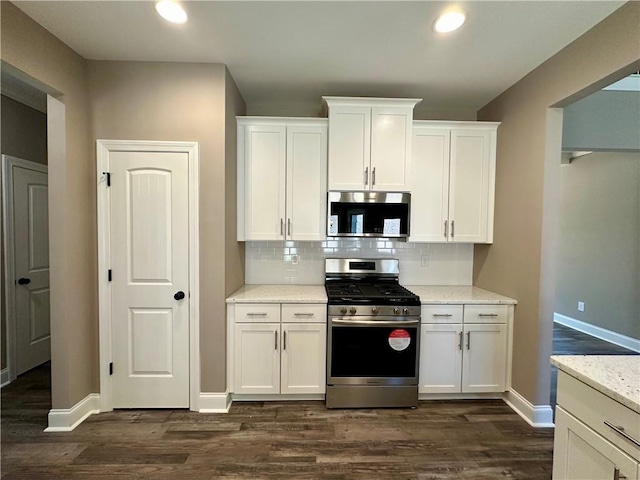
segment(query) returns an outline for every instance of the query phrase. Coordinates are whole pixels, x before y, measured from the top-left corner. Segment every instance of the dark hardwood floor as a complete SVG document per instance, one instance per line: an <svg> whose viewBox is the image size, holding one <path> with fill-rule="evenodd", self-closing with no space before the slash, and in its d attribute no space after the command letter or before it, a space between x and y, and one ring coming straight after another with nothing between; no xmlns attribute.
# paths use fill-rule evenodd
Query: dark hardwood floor
<svg viewBox="0 0 640 480"><path fill-rule="evenodd" d="M50 368L46 365L26 374L2 390L2 479L215 479L472 479L476 480L513 479L547 480L551 478L553 429L533 429L501 401L421 402L419 409L327 410L322 402L276 402L234 403L229 414L201 414L180 410L122 410L92 416L70 433L44 433L50 402Z"/></svg>
<svg viewBox="0 0 640 480"><path fill-rule="evenodd" d="M580 332L570 328L554 322L552 354L555 355L637 355L638 353ZM551 365L551 386L550 405L555 408L557 395L557 368Z"/></svg>

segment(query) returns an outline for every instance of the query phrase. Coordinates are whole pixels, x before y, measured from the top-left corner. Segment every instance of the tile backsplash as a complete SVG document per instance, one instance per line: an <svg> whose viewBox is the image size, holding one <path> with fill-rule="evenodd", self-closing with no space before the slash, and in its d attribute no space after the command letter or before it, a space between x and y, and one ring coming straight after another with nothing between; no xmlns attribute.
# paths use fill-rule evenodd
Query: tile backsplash
<svg viewBox="0 0 640 480"><path fill-rule="evenodd" d="M438 244L408 243L385 239L363 239L332 239L320 242L296 242L292 241L246 242L245 284L324 284L324 259L330 257L343 258L347 257L366 258L395 258L399 260L400 282L405 285L472 285L473 244ZM422 266L424 258L426 265Z"/></svg>

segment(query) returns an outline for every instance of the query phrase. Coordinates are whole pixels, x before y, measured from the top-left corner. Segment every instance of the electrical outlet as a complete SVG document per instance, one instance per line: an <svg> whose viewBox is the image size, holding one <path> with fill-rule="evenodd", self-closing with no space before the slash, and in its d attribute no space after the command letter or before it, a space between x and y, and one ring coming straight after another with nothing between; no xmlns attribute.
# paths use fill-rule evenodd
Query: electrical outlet
<svg viewBox="0 0 640 480"><path fill-rule="evenodd" d="M577 306L578 311L583 312L585 311L585 303L581 301L578 301Z"/></svg>
<svg viewBox="0 0 640 480"><path fill-rule="evenodd" d="M293 254L292 256L291 254L291 263L294 265L298 265L299 261L299 256L297 254Z"/></svg>
<svg viewBox="0 0 640 480"><path fill-rule="evenodd" d="M421 258L421 267L428 267L429 265L429 256L427 255L422 255Z"/></svg>

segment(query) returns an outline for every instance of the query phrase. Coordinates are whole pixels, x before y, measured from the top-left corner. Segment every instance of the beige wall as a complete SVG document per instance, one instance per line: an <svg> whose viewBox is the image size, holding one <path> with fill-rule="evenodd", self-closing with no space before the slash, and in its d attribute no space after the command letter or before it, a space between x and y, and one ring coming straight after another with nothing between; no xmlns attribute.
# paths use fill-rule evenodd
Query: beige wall
<svg viewBox="0 0 640 480"><path fill-rule="evenodd" d="M1 60L23 74L25 78L51 92L57 91L66 108L66 158L62 161L49 161L49 202L51 269L50 277L51 291L52 352L52 408L69 408L90 393L98 391L97 372L97 260L96 250L95 167L89 133L90 123L85 75L86 61L6 0L1 5Z"/></svg>
<svg viewBox="0 0 640 480"><path fill-rule="evenodd" d="M244 104L224 65L210 64L88 61L88 68L93 130L92 139L194 141L199 142L200 160L200 332L201 354L201 391L206 392L221 392L225 390L226 349L225 334L225 298L230 289L234 289L243 283L242 251L235 239L235 180L227 188L227 184L235 178L235 113L244 110ZM233 225L233 236L225 236L224 229ZM224 91L227 81L231 87L228 93ZM230 116L234 121L230 126Z"/></svg>
<svg viewBox="0 0 640 480"><path fill-rule="evenodd" d="M562 112L548 107L563 106L587 95L638 68L640 64L640 2L629 2L605 20L540 66L479 111L477 119L502 122L498 132L494 245L476 245L474 259L474 284L518 299L514 335L513 388L533 404L548 405L550 376L549 357L551 351L552 319L556 283L554 260L557 249L561 130Z"/></svg>
<svg viewBox="0 0 640 480"><path fill-rule="evenodd" d="M0 125L1 129L0 138L0 153L44 164L47 164L46 127L46 114L32 108L2 94L0 102ZM0 309L0 334L1 338L0 351L0 368L4 369L7 365L6 352L6 326L5 307ZM2 212L0 212L0 265L4 265L4 251L2 225ZM5 305L4 275L0 275L0 307ZM0 195L2 190L0 181Z"/></svg>
<svg viewBox="0 0 640 480"><path fill-rule="evenodd" d="M640 153L609 152L586 155L561 168L561 193L559 235L559 248L557 260L557 271L556 312L640 340L640 324L638 317L640 306ZM585 302L585 311L580 313L577 309L577 301Z"/></svg>

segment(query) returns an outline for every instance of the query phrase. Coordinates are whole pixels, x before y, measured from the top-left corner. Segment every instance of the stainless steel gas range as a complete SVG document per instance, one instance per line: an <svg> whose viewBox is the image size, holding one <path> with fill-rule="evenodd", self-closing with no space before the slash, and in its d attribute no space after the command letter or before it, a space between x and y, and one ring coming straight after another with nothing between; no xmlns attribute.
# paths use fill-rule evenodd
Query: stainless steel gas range
<svg viewBox="0 0 640 480"><path fill-rule="evenodd" d="M400 285L398 259L325 259L325 284L328 300L327 380L326 403L327 408L416 407L418 402L418 370L420 326L420 298Z"/></svg>

